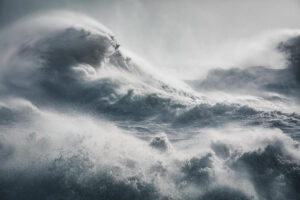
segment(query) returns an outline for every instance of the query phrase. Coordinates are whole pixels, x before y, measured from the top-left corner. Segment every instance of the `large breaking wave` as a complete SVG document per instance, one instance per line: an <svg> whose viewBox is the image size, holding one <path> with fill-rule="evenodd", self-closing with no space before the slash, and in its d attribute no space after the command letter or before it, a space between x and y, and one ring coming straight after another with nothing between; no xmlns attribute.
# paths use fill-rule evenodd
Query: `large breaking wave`
<svg viewBox="0 0 300 200"><path fill-rule="evenodd" d="M276 199L299 199L300 178L299 135L300 128L299 99L299 36L290 37L278 43L277 50L287 57L288 65L283 69L275 69L262 66L245 68L221 69L210 71L206 79L184 82L168 77L118 44L112 32L94 20L82 15L66 12L53 12L46 15L38 15L29 17L5 28L0 35L0 199L204 199Z"/></svg>

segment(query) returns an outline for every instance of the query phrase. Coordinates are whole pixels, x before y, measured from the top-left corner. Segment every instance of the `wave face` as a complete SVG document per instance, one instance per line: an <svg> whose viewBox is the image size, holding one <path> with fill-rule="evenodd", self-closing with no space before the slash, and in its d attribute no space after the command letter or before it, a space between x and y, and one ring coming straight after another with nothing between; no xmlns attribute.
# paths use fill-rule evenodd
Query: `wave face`
<svg viewBox="0 0 300 200"><path fill-rule="evenodd" d="M294 200L300 199L300 150L299 141L300 137L299 80L300 36L294 35L276 44L278 52L282 53L287 59L287 66L283 69L275 69L265 66L250 66L246 68L218 69L211 70L205 79L183 82L167 76L118 44L112 32L96 21L80 14L65 12L54 12L46 14L29 17L3 29L0 35L0 199L132 199L245 200L285 199Z"/></svg>

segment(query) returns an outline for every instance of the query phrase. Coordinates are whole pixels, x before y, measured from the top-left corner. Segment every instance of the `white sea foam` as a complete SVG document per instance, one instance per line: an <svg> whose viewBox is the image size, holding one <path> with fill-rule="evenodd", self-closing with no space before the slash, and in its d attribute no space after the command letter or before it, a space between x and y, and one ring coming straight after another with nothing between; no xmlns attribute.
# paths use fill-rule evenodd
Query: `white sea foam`
<svg viewBox="0 0 300 200"><path fill-rule="evenodd" d="M79 14L59 11L44 15L39 14L27 18L7 28L1 33L0 64L0 196L6 199L201 199L299 199L298 191L300 171L299 144L296 140L299 136L300 118L298 110L293 111L290 106L291 101L298 108L297 95L285 94L276 89L273 96L254 87L251 93L246 94L234 89L224 90L222 84L232 84L233 80L225 80L217 89L212 87L205 90L194 91L187 84L173 78L164 79L165 74L128 51L124 47L118 48L112 33L96 21ZM218 82L220 77L215 75L213 81ZM223 69L221 75L226 74ZM239 70L237 77L241 76Z"/></svg>

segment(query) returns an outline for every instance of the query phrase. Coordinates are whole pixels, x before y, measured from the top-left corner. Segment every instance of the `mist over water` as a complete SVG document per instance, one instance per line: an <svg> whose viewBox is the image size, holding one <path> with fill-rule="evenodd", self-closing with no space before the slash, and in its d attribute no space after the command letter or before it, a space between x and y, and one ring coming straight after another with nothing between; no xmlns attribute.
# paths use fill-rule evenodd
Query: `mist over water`
<svg viewBox="0 0 300 200"><path fill-rule="evenodd" d="M229 53L218 61L219 66L224 60L224 66L208 67L202 70L186 67L199 75L179 75L181 68L156 67L157 60L150 56L145 60L126 48L126 42L122 43L114 32L125 26L121 26L112 31L105 27L106 22L97 20L80 12L56 10L48 11L48 7L57 8L55 3L43 4L35 3L39 12L32 14L25 9L16 19L2 8L2 15L7 18L0 22L5 25L0 34L0 199L124 199L241 200L300 200L300 107L299 102L300 70L300 31L296 29L285 29L254 37L231 50L245 46L244 50L239 52L237 58L230 59ZM11 5L15 9L16 4L4 2L4 6ZM144 7L144 3L132 5ZM172 54L172 47L169 52L161 55ZM157 3L148 4L155 7ZM103 6L101 10L110 9ZM139 44L140 39L135 37Z"/></svg>

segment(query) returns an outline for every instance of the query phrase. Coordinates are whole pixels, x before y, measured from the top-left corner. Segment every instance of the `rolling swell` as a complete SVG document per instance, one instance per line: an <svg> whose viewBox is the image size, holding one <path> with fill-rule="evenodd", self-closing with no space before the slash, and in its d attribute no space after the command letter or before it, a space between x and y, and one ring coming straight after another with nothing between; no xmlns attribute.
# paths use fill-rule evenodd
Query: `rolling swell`
<svg viewBox="0 0 300 200"><path fill-rule="evenodd" d="M183 126L208 127L221 126L236 121L249 125L261 125L279 128L288 133L299 129L299 118L297 114L287 114L277 111L268 112L258 111L250 107L237 104L219 103L215 104L201 103L201 98L190 93L179 90L169 84L158 79L148 71L142 68L133 60L116 48L116 42L110 34L96 34L87 29L67 27L29 44L21 43L20 48L13 56L23 61L30 59L34 68L30 67L26 73L16 81L11 79L7 79L12 71L4 70L3 87L11 94L29 99L36 104L49 106L49 100L64 107L79 108L87 112L105 116L117 121L133 121L142 123L150 119L155 124L167 123L174 127ZM111 70L118 75L111 76L107 70ZM231 77L226 73L226 79ZM136 81L132 82L132 76Z"/></svg>

